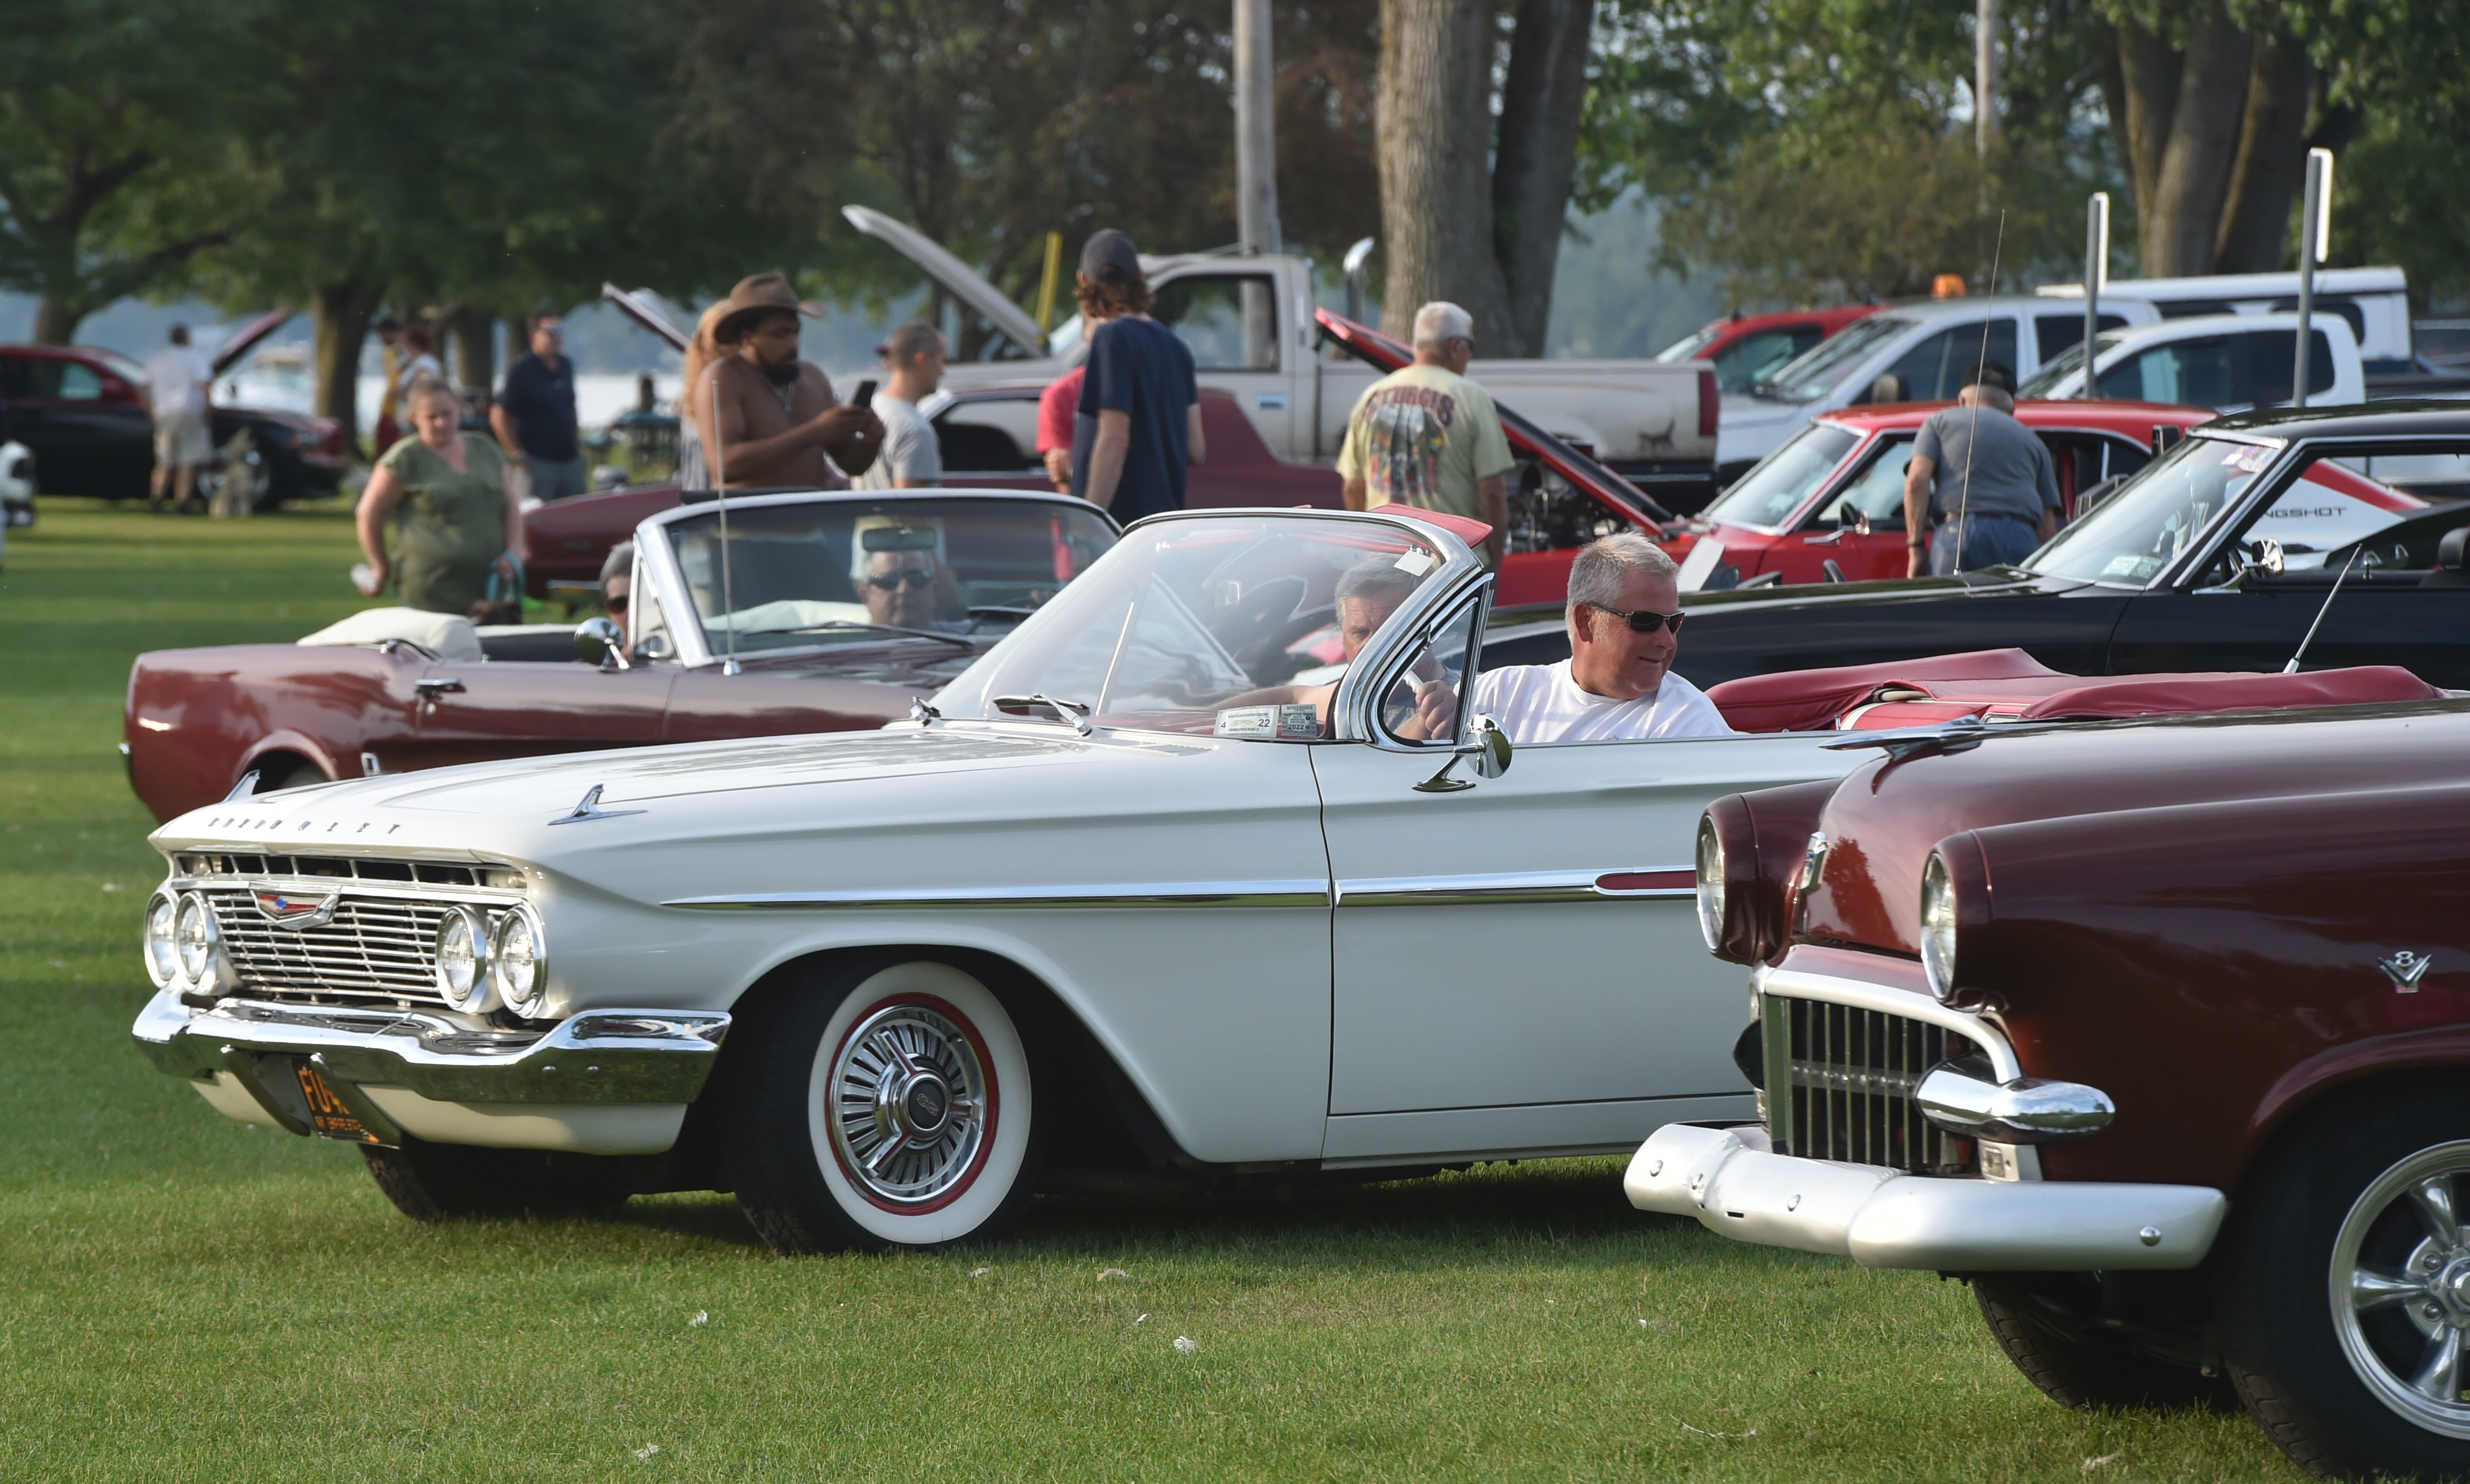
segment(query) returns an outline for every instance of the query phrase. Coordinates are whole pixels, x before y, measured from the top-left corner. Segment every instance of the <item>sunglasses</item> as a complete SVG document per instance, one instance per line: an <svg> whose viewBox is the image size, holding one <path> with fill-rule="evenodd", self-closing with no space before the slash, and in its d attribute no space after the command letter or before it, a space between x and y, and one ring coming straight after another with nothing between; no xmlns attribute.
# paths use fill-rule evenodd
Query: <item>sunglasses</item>
<svg viewBox="0 0 2470 1484"><path fill-rule="evenodd" d="M905 584L913 586L923 586L931 584L934 575L931 569L907 568L898 571L871 574L868 579L870 584L879 590L890 591Z"/></svg>
<svg viewBox="0 0 2470 1484"><path fill-rule="evenodd" d="M606 598L604 605L611 614L621 614L627 612L629 603L629 594L619 593Z"/></svg>
<svg viewBox="0 0 2470 1484"><path fill-rule="evenodd" d="M1650 635L1665 627L1677 637L1687 616L1685 613L1659 614L1646 611L1626 612L1599 604L1588 605L1624 620L1633 632Z"/></svg>

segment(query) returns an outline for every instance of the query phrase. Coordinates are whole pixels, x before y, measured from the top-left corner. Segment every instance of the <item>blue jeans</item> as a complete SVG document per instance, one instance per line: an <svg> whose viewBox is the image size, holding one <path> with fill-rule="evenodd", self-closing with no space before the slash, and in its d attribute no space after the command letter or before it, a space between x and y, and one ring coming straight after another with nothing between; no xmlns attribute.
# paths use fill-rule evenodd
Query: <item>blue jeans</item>
<svg viewBox="0 0 2470 1484"><path fill-rule="evenodd" d="M546 502L582 495L589 490L584 457L579 456L566 460L553 460L532 457L527 460L534 498Z"/></svg>
<svg viewBox="0 0 2470 1484"><path fill-rule="evenodd" d="M1949 575L1957 571L2018 563L2041 545L2039 523L2018 517L1973 514L1969 521L1960 561L1955 549L1959 522L1952 517L1942 522L1931 537L1929 569L1931 575Z"/></svg>

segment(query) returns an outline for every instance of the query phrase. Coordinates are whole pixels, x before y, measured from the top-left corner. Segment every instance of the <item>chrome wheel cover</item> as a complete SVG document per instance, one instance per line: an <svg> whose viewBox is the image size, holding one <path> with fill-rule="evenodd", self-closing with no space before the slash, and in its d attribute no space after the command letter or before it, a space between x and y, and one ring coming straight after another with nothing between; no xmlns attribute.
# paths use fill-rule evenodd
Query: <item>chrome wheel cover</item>
<svg viewBox="0 0 2470 1484"><path fill-rule="evenodd" d="M933 1211L965 1192L984 1163L996 1115L995 1088L974 1027L951 1006L920 996L878 1006L862 1015L835 1050L827 1083L825 1116L837 1162L851 1182L870 1201L890 1211Z"/></svg>
<svg viewBox="0 0 2470 1484"><path fill-rule="evenodd" d="M2470 1438L2470 1238L2459 1197L2470 1197L2470 1142L2453 1142L2418 1151L2391 1167L2370 1183L2353 1204L2335 1236L2328 1275L2334 1332L2354 1373L2383 1403L2415 1426L2448 1437Z"/></svg>

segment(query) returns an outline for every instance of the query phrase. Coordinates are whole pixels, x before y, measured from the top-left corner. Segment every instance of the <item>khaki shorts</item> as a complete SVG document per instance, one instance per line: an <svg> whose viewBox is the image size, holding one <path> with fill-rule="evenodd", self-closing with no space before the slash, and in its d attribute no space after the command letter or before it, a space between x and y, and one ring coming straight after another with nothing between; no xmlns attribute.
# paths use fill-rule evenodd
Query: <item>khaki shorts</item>
<svg viewBox="0 0 2470 1484"><path fill-rule="evenodd" d="M203 465L212 457L211 436L206 416L200 413L184 412L159 416L154 421L154 456L156 464L167 467Z"/></svg>

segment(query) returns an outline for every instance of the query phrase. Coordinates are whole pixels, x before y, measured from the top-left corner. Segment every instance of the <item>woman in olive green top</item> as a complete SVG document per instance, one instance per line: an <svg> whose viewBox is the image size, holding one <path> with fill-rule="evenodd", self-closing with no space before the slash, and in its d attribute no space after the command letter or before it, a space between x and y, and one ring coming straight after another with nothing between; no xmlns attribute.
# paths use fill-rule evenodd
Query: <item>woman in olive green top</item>
<svg viewBox="0 0 2470 1484"><path fill-rule="evenodd" d="M460 397L442 381L425 380L412 387L408 408L417 435L400 440L383 455L363 490L357 511L359 539L371 571L361 591L373 597L398 577L405 607L467 615L485 599L492 568L501 575L501 591L514 592L515 563L525 559L520 504L501 452L493 438L462 435ZM384 522L400 511L392 561L384 546Z"/></svg>

